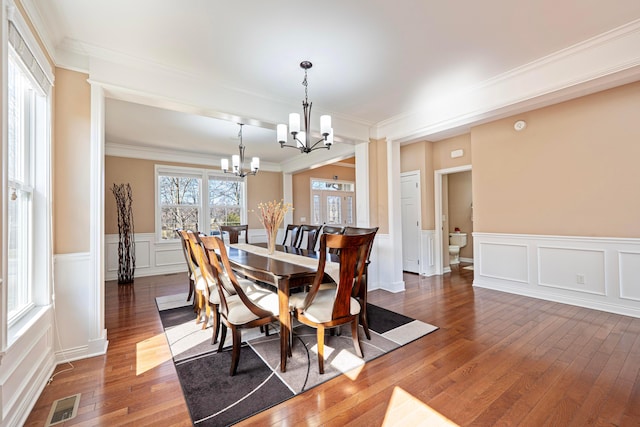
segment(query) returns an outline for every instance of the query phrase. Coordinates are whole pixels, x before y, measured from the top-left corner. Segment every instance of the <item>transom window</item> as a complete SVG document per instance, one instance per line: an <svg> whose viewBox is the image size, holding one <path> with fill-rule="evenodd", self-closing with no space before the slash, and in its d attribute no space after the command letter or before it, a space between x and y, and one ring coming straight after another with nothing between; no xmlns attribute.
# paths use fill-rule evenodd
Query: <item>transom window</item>
<svg viewBox="0 0 640 427"><path fill-rule="evenodd" d="M245 222L247 217L246 210L245 181L235 177L227 177L218 172L204 169L161 166L156 166L157 188L157 232L160 240L171 240L179 237L174 233L176 229L196 230L208 234L217 233L219 225L238 225Z"/></svg>

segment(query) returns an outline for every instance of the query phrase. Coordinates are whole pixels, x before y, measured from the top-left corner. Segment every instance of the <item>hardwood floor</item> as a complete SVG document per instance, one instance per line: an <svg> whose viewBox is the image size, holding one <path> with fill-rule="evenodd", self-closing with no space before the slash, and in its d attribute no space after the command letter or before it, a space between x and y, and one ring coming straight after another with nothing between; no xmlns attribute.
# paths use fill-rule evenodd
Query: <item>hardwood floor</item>
<svg viewBox="0 0 640 427"><path fill-rule="evenodd" d="M354 380L345 376L334 379L247 420L240 425L313 425L346 426L374 425L581 426L587 425L640 426L640 319L618 315L472 287L472 271L456 269L446 276L426 278L406 273L406 292L394 294L378 290L369 293L370 302L438 326L439 330L400 349L367 363ZM54 400L80 392L82 396L78 417L61 425L93 426L98 425L191 425L190 419L164 337L154 301L154 297L186 291L185 274L136 279L134 288L118 286L114 281L106 283L106 320L109 342L108 355L74 362L74 369L57 375L43 392L27 421L26 426L43 426ZM69 366L60 365L57 372Z"/></svg>

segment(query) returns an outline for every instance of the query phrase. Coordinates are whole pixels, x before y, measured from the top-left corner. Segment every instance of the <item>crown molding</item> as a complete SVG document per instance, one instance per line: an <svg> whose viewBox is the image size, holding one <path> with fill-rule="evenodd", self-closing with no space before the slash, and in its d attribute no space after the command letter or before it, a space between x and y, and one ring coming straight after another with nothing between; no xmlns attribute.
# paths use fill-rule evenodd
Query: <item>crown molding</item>
<svg viewBox="0 0 640 427"><path fill-rule="evenodd" d="M166 149L122 142L118 142L108 139L105 143L105 155L109 156L168 162L202 165L219 169L220 161L223 157L219 156L193 152L189 152L182 150L178 150ZM260 171L275 172L282 172L280 165L269 162L260 161Z"/></svg>
<svg viewBox="0 0 640 427"><path fill-rule="evenodd" d="M383 137L400 142L423 139L436 140L456 129L469 129L473 125L585 95L640 79L640 52L637 48L640 44L640 19L627 24L499 75L459 92L453 100L449 97L433 101L422 109L408 112L380 122L372 132L372 137L378 139Z"/></svg>

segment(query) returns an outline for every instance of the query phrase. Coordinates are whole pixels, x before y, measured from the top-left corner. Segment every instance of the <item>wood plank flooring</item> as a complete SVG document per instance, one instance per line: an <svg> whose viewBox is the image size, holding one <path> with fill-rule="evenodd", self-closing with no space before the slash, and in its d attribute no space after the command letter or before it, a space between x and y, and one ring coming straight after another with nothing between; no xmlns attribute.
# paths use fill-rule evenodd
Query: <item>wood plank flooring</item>
<svg viewBox="0 0 640 427"><path fill-rule="evenodd" d="M438 326L439 330L396 351L367 363L354 380L343 375L249 419L239 425L308 426L444 425L507 426L640 426L640 319L471 287L473 271L457 269L441 277L426 278L405 273L406 292L394 294L378 290L369 293L370 302ZM164 336L155 305L155 296L175 294L186 290L186 274L138 278L133 287L118 286L115 282L106 282L106 324L109 342L108 355L74 362L74 369L60 374L46 387L27 420L26 426L43 426L54 400L80 392L82 396L78 417L59 425L71 426L126 425L187 426L191 422ZM57 372L68 368L67 364L58 366Z"/></svg>

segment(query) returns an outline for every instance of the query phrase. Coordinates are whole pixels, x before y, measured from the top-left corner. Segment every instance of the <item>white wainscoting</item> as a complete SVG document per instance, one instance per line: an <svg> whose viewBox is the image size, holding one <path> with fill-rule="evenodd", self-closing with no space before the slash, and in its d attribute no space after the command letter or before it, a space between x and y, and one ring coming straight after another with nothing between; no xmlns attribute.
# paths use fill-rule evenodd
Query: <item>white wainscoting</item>
<svg viewBox="0 0 640 427"><path fill-rule="evenodd" d="M474 233L474 286L493 289L621 314L640 317L640 239L622 238L610 238Z"/></svg>
<svg viewBox="0 0 640 427"><path fill-rule="evenodd" d="M181 244L179 240L167 242L156 240L155 233L135 233L135 246L136 263L134 277L140 277L167 274L188 271ZM118 269L118 234L106 234L105 239L105 252L106 256L105 269L105 280L116 280ZM266 233L264 229L250 229L248 238L251 243L266 242ZM281 241L283 234L280 229L277 239L277 243Z"/></svg>
<svg viewBox="0 0 640 427"><path fill-rule="evenodd" d="M0 353L1 362L0 367L0 426L20 426L24 424L30 412L44 388L56 365L53 348L54 338L54 326L53 311L51 306L44 306L39 309L37 314L22 328L20 334L8 349L4 353Z"/></svg>
<svg viewBox="0 0 640 427"><path fill-rule="evenodd" d="M108 343L105 329L100 330L100 325L103 325L103 319L100 319L101 314L92 302L97 300L97 294L103 285L89 284L92 276L92 257L90 253L72 253L54 255L54 310L58 336L55 343L56 353L56 358L59 363L70 360L75 360L105 354Z"/></svg>

